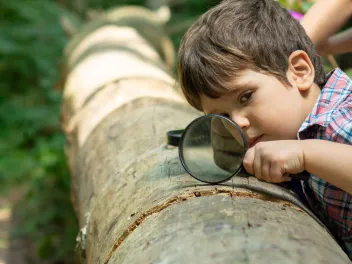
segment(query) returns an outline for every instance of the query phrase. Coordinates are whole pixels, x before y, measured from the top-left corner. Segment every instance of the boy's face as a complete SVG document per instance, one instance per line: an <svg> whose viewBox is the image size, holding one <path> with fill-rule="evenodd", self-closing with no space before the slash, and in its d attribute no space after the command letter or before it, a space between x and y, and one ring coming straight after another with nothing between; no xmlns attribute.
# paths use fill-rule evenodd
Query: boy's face
<svg viewBox="0 0 352 264"><path fill-rule="evenodd" d="M302 91L294 84L290 86L281 82L276 78L270 75L257 72L250 70L245 70L234 83L231 91L217 99L202 96L201 101L203 109L206 114L214 113L228 116L243 129L247 137L250 147L261 141L297 139L296 135L301 125L312 109L320 91L318 93L310 94L306 91Z"/></svg>

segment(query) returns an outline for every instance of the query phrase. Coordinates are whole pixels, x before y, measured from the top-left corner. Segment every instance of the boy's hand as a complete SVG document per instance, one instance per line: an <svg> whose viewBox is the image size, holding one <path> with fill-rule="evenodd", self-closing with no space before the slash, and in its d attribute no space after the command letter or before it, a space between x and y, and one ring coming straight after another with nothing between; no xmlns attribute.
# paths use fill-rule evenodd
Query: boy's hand
<svg viewBox="0 0 352 264"><path fill-rule="evenodd" d="M260 142L246 152L243 162L245 169L250 173L255 175L259 179L267 182L278 183L291 180L288 174L296 174L305 170L304 161L303 149L300 141L296 140L282 140L280 141L272 141Z"/></svg>

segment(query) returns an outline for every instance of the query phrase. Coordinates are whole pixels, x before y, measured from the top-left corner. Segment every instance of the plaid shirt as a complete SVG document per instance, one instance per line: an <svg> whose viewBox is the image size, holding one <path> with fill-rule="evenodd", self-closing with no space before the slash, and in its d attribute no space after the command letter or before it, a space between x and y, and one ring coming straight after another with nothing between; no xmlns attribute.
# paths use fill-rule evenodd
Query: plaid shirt
<svg viewBox="0 0 352 264"><path fill-rule="evenodd" d="M348 76L338 68L328 74L328 79L322 90L320 95L312 111L302 125L298 132L298 139L322 139L352 145L352 83ZM330 184L317 176L311 174L309 180L305 183L303 183L305 195L312 210L326 225L335 236L337 240L348 255L352 260L352 195Z"/></svg>

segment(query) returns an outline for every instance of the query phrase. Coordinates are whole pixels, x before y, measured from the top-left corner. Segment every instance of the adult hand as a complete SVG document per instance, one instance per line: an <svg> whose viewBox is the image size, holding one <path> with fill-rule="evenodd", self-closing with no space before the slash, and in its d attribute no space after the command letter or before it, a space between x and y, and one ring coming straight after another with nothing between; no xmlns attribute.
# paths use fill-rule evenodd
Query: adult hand
<svg viewBox="0 0 352 264"><path fill-rule="evenodd" d="M290 174L296 174L305 170L303 149L299 140L282 140L280 141L274 141L260 142L248 150L245 155L243 162L243 164L248 173L254 174L259 179L267 182L278 183L291 180Z"/></svg>

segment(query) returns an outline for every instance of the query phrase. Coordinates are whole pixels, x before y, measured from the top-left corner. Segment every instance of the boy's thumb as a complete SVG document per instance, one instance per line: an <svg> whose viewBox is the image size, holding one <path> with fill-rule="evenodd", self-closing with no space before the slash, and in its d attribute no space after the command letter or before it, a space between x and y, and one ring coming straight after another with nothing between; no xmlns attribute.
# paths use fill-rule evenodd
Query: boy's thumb
<svg viewBox="0 0 352 264"><path fill-rule="evenodd" d="M252 174L254 173L253 166L255 150L254 148L249 148L251 149L248 149L244 156L243 163L245 169L248 173Z"/></svg>

